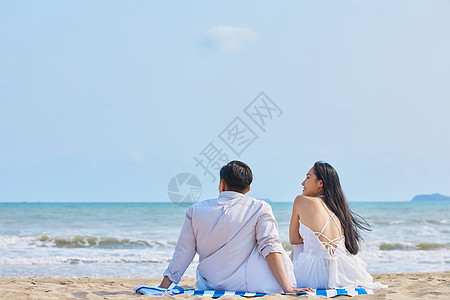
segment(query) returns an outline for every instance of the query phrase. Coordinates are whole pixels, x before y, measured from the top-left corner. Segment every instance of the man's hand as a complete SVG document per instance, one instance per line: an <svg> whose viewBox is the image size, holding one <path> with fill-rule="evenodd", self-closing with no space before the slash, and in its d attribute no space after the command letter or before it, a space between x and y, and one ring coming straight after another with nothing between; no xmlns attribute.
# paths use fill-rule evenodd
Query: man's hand
<svg viewBox="0 0 450 300"><path fill-rule="evenodd" d="M309 292L313 291L309 288L295 288L291 287L286 271L283 255L277 252L273 252L266 256L266 259L273 274L276 279L285 293L292 293Z"/></svg>
<svg viewBox="0 0 450 300"><path fill-rule="evenodd" d="M172 283L172 281L166 276L165 275L159 286L161 288L167 289Z"/></svg>
<svg viewBox="0 0 450 300"><path fill-rule="evenodd" d="M287 289L289 290L284 292L287 294L295 294L305 292L312 292L314 291L310 288L290 288L292 289Z"/></svg>

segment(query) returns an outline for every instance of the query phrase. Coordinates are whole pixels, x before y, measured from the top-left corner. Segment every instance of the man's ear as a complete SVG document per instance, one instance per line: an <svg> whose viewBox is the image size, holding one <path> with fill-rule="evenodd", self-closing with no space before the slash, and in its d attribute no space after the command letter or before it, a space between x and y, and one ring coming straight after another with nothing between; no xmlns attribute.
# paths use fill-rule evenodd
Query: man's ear
<svg viewBox="0 0 450 300"><path fill-rule="evenodd" d="M219 185L219 191L220 193L226 190L226 185L223 179L221 179Z"/></svg>
<svg viewBox="0 0 450 300"><path fill-rule="evenodd" d="M245 194L249 192L251 187L249 186L247 190L244 194Z"/></svg>

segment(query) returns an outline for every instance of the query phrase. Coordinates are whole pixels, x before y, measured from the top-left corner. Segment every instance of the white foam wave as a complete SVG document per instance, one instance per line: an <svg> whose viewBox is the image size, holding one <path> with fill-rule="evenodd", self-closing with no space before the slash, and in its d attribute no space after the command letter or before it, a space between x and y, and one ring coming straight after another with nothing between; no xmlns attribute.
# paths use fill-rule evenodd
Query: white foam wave
<svg viewBox="0 0 450 300"><path fill-rule="evenodd" d="M68 256L70 257L62 256L55 256L33 257L15 257L12 256L8 257L0 257L0 265L52 265L75 264L92 264L96 263L103 264L116 264L139 263L167 263L171 260L165 256L165 258L159 257L152 258L148 257L127 257L121 256L117 257L111 256L97 256L93 257L85 256L87 257L81 256Z"/></svg>
<svg viewBox="0 0 450 300"><path fill-rule="evenodd" d="M45 235L37 236L30 236L8 235L6 236L0 236L0 248L14 248L21 249L37 247L62 248L107 248L111 249L124 248L166 248L173 249L174 243L169 241L158 241L142 239L126 239L110 237L101 237L77 235L56 236L54 237Z"/></svg>

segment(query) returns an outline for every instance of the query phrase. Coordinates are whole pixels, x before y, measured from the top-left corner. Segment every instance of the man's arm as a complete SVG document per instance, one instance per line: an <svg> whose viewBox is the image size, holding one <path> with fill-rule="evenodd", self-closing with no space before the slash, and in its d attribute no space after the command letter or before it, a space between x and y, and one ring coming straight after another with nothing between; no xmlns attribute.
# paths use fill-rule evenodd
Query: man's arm
<svg viewBox="0 0 450 300"><path fill-rule="evenodd" d="M174 283L178 283L189 265L192 261L195 255L196 251L196 245L194 232L192 226L192 207L187 210L186 215L185 221L181 230L177 244L172 258L170 262L168 267L163 274L164 277L159 287L168 288L172 282Z"/></svg>
<svg viewBox="0 0 450 300"><path fill-rule="evenodd" d="M265 257L271 253L276 252L282 253L283 249L278 233L277 223L271 208L269 204L264 204L258 220L256 226L256 236L258 251Z"/></svg>
<svg viewBox="0 0 450 300"><path fill-rule="evenodd" d="M283 290L286 292L292 289L290 285L290 283L286 273L285 265L283 257L283 254L277 252L273 252L266 256L266 259L272 272L274 276L277 280Z"/></svg>
<svg viewBox="0 0 450 300"><path fill-rule="evenodd" d="M273 252L266 256L267 263L268 262L269 263L269 267L272 272L273 276L276 278L282 289L286 292L292 289L292 288L286 273L286 267L284 264L283 254L277 252Z"/></svg>
<svg viewBox="0 0 450 300"><path fill-rule="evenodd" d="M165 275L159 286L161 288L167 289L172 283L172 281L166 276Z"/></svg>
<svg viewBox="0 0 450 300"><path fill-rule="evenodd" d="M283 256L283 249L278 233L277 223L269 204L263 210L256 226L256 235L259 252L265 257L274 276L285 293L296 293L300 292L311 291L311 289L298 289L291 286L288 276Z"/></svg>
<svg viewBox="0 0 450 300"><path fill-rule="evenodd" d="M286 273L285 262L284 264L283 254L277 252L273 252L266 256L266 259L273 274L282 288L285 293L293 293L308 292L312 292L312 289L308 288L295 288L291 287L291 286Z"/></svg>

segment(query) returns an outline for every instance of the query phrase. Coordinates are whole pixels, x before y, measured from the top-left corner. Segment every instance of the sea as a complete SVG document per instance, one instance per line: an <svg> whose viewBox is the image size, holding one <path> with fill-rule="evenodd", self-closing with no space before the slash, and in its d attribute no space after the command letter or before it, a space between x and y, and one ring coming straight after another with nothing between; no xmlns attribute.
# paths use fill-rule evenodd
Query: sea
<svg viewBox="0 0 450 300"><path fill-rule="evenodd" d="M0 203L0 277L160 277L170 261L185 217L187 206L181 206L170 203ZM388 273L442 271L450 271L450 202L412 202L350 202L352 210L365 218L372 227L372 231L366 233L359 255L367 264L368 271L372 273ZM288 232L292 203L282 203L272 202L271 205L279 226L280 237L286 250L290 251L292 247L289 243ZM194 277L198 259L197 255L185 274Z"/></svg>

